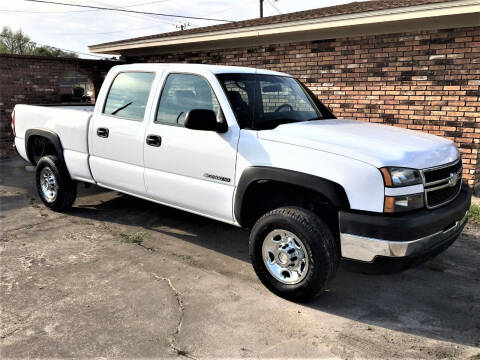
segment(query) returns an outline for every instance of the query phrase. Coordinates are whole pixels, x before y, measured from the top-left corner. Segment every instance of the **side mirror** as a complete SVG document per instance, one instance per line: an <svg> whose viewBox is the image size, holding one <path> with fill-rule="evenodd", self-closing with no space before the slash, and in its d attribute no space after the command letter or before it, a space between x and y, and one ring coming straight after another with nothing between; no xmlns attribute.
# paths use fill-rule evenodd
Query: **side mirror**
<svg viewBox="0 0 480 360"><path fill-rule="evenodd" d="M225 132L223 128L222 123L217 122L217 117L214 111L210 110L202 109L192 109L187 113L185 117L184 126L189 129L206 131Z"/></svg>

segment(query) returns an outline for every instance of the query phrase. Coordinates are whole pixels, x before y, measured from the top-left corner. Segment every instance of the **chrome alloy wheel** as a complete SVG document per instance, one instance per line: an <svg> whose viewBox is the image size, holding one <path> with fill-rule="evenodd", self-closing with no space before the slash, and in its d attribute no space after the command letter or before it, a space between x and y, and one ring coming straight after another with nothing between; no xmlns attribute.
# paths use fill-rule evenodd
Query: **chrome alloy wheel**
<svg viewBox="0 0 480 360"><path fill-rule="evenodd" d="M308 271L309 261L305 247L300 239L296 235L289 231L277 229L270 232L264 239L262 247L262 254L265 265L270 274L277 280L285 284L296 284L304 279Z"/></svg>
<svg viewBox="0 0 480 360"><path fill-rule="evenodd" d="M40 173L40 185L43 197L48 202L53 202L57 199L58 187L57 180L51 168L47 166L42 169Z"/></svg>

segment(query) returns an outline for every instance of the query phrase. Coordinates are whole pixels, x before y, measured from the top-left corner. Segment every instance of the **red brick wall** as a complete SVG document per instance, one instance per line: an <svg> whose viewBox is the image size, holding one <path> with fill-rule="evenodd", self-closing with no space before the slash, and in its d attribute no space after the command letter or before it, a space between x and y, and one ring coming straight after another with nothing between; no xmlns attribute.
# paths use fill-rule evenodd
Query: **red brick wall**
<svg viewBox="0 0 480 360"><path fill-rule="evenodd" d="M95 94L99 90L105 76L109 69L119 63L108 61L89 60L68 58L56 58L33 56L8 55L0 54L0 157L6 157L12 153L12 138L10 124L12 111L15 104L20 103L27 104L56 103L60 102L60 91L59 82L64 75L71 71L75 71L88 76L95 89Z"/></svg>
<svg viewBox="0 0 480 360"><path fill-rule="evenodd" d="M480 140L480 27L358 37L232 49L168 54L139 59L129 59L129 61L207 63L258 67L290 73L303 81L328 105L333 108L336 116L389 124L448 137L456 142L462 155L464 166L464 177L470 185L480 184L479 156Z"/></svg>

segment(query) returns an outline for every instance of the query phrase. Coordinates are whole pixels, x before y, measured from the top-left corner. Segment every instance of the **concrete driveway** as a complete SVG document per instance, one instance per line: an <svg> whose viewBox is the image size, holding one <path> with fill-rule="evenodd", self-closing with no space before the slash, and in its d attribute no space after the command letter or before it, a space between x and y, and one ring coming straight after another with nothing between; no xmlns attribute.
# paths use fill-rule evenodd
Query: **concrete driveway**
<svg viewBox="0 0 480 360"><path fill-rule="evenodd" d="M34 189L34 173L26 171L20 161L2 161L1 165L0 204L1 208L0 275L1 300L0 333L1 357L161 357L184 356L193 358L218 357L415 358L480 358L480 229L469 224L463 235L450 249L432 261L418 268L394 275L367 275L340 270L329 290L310 304L297 304L278 298L265 289L256 278L248 259L248 232L221 223L95 187L82 188L74 209L64 214L51 212L41 205Z"/></svg>

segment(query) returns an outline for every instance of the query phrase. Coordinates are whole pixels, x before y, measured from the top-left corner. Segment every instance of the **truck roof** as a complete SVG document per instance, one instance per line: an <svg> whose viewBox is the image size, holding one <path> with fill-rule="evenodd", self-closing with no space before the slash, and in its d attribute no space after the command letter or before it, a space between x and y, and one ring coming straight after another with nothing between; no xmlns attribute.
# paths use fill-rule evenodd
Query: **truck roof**
<svg viewBox="0 0 480 360"><path fill-rule="evenodd" d="M285 73L262 69L252 68L248 67L230 66L217 65L199 64L173 63L132 63L134 64L118 65L114 68L119 68L127 70L158 70L167 67L173 67L179 70L185 71L200 70L206 70L211 72L215 74L228 73L244 73L287 76L292 76Z"/></svg>

